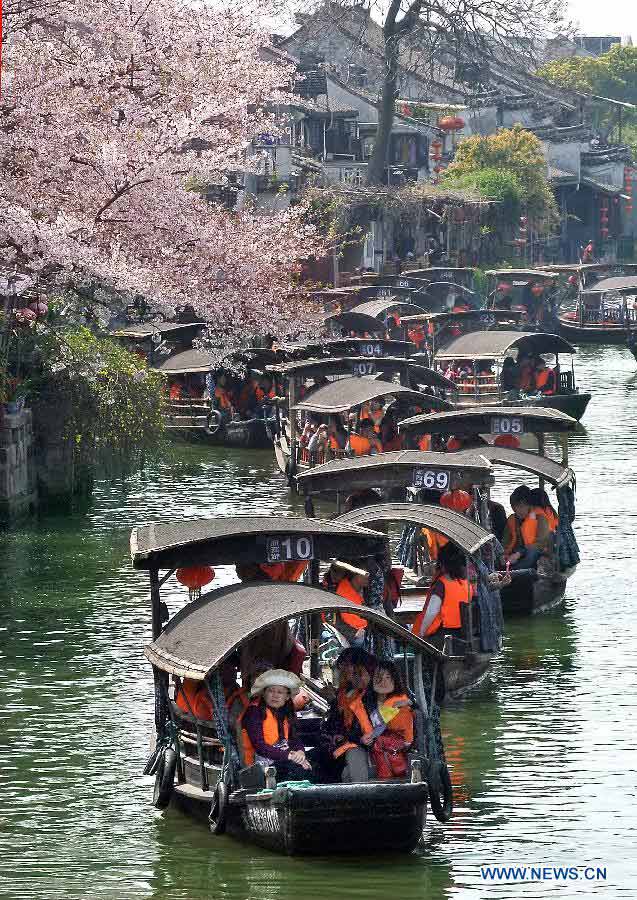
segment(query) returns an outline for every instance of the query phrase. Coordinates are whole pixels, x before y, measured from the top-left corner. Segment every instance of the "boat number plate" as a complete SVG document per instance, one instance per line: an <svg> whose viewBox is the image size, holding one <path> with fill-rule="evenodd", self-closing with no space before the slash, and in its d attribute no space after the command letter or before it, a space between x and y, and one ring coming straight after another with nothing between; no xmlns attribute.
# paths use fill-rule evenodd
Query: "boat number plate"
<svg viewBox="0 0 637 900"><path fill-rule="evenodd" d="M309 560L314 558L314 546L312 537L303 535L282 535L274 537L268 537L266 540L266 554L268 563L283 562L297 560Z"/></svg>
<svg viewBox="0 0 637 900"><path fill-rule="evenodd" d="M450 485L450 472L446 470L424 469L415 469L413 476L413 487L439 490L444 491L448 489Z"/></svg>
<svg viewBox="0 0 637 900"><path fill-rule="evenodd" d="M367 361L359 361L352 364L353 375L359 377L370 375L375 375L377 372L377 368L376 363L372 360Z"/></svg>
<svg viewBox="0 0 637 900"><path fill-rule="evenodd" d="M491 418L491 426L490 430L491 434L500 435L518 435L523 433L523 421L521 417L496 416Z"/></svg>
<svg viewBox="0 0 637 900"><path fill-rule="evenodd" d="M379 343L373 343L369 342L361 345L360 349L361 355L369 357L380 357L382 354L382 345Z"/></svg>
<svg viewBox="0 0 637 900"><path fill-rule="evenodd" d="M397 287L403 288L407 288L407 289L411 288L411 284L408 280L402 279L398 279L395 283Z"/></svg>
<svg viewBox="0 0 637 900"><path fill-rule="evenodd" d="M392 292L391 288L385 287L377 288L377 292L376 296L379 298L392 297Z"/></svg>

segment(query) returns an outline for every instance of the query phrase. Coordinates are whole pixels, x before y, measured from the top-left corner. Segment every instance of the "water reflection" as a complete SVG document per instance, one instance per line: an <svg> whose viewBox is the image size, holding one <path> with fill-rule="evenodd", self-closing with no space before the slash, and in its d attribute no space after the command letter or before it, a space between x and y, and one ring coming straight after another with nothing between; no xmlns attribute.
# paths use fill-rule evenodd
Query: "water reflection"
<svg viewBox="0 0 637 900"><path fill-rule="evenodd" d="M634 730L636 673L632 595L635 576L637 410L635 361L626 350L587 348L577 354L580 389L594 391L582 430L570 438L570 461L578 476L577 534L584 561L570 581L564 610L508 623L504 652L487 684L476 695L444 712L443 723L456 793L456 815L447 826L431 820L424 845L409 859L289 860L212 835L174 810L158 815L150 805L151 782L140 775L147 754L152 708L150 672L141 651L150 636L146 577L130 569L127 540L131 526L157 519L265 512L301 512L300 500L289 494L269 454L186 448L134 478L99 485L94 505L83 515L46 517L3 536L0 581L0 685L5 701L0 712L0 793L3 815L0 849L0 896L8 898L202 898L377 898L389 896L440 898L553 897L557 886L550 882L523 886L486 884L479 874L481 864L583 865L600 861L608 867L608 896L634 896L632 864L636 831ZM602 886L581 881L559 889L569 898L603 891ZM185 590L172 579L166 590L173 610L185 602ZM503 478L496 493L505 500L516 479ZM231 573L219 571L219 584Z"/></svg>

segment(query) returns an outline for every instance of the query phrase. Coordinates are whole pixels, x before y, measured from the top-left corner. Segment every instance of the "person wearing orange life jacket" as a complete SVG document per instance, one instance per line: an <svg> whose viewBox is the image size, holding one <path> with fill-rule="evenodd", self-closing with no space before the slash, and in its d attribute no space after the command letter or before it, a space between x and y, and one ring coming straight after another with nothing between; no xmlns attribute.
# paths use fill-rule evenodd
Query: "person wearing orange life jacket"
<svg viewBox="0 0 637 900"><path fill-rule="evenodd" d="M200 681L188 678L183 678L177 687L175 699L176 704L183 712L188 713L194 716L198 719L207 720L212 720L213 716L213 704L208 692L205 682Z"/></svg>
<svg viewBox="0 0 637 900"><path fill-rule="evenodd" d="M372 401L370 405L369 417L373 424L373 429L376 435L380 435L385 414L384 405L382 401Z"/></svg>
<svg viewBox="0 0 637 900"><path fill-rule="evenodd" d="M510 496L510 504L514 513L508 517L502 540L507 561L512 569L520 569L535 568L541 556L547 552L551 544L550 529L543 508L533 505L533 492L525 485L519 485Z"/></svg>
<svg viewBox="0 0 637 900"><path fill-rule="evenodd" d="M328 422L328 445L330 450L333 453L344 451L347 443L347 434L341 423L336 416L331 416Z"/></svg>
<svg viewBox="0 0 637 900"><path fill-rule="evenodd" d="M231 392L227 386L227 380L225 375L220 375L218 378L214 393L215 402L218 409L221 413L231 416L233 413L233 400Z"/></svg>
<svg viewBox="0 0 637 900"><path fill-rule="evenodd" d="M541 509L547 521L550 531L553 535L557 530L559 523L559 518L558 514L552 506L548 495L545 490L539 488L531 489L531 500L533 507Z"/></svg>
<svg viewBox="0 0 637 900"><path fill-rule="evenodd" d="M410 701L404 689L398 667L390 660L381 660L376 664L371 685L363 694L357 692L349 701L352 723L344 743L337 748L335 755L346 759L341 780L348 783L366 783L373 774L382 780L404 775L407 770L407 753L414 741L414 719Z"/></svg>
<svg viewBox="0 0 637 900"><path fill-rule="evenodd" d="M417 442L417 446L419 450L424 451L430 451L432 448L432 436L429 434L423 434L418 438Z"/></svg>
<svg viewBox="0 0 637 900"><path fill-rule="evenodd" d="M539 357L536 359L535 372L535 389L545 396L550 396L556 394L556 374L554 369L549 369L543 358Z"/></svg>
<svg viewBox="0 0 637 900"><path fill-rule="evenodd" d="M369 574L366 570L335 560L330 569L332 582L336 584L335 593L339 596L359 606L364 606L363 592L369 581ZM359 646L363 644L368 623L366 618L351 612L340 612L336 614L335 627L347 640L351 646Z"/></svg>
<svg viewBox="0 0 637 900"><path fill-rule="evenodd" d="M418 325L408 329L407 333L408 339L415 344L419 351L426 339L426 335L423 326Z"/></svg>
<svg viewBox="0 0 637 900"><path fill-rule="evenodd" d="M275 766L278 780L312 780L312 766L305 754L304 746L296 732L296 717L292 701L302 688L298 676L282 669L272 669L258 676L255 680L250 691L251 701L242 718L242 754L245 765Z"/></svg>
<svg viewBox="0 0 637 900"><path fill-rule="evenodd" d="M403 449L403 439L401 434L399 433L395 414L389 410L384 416L381 428L381 441L383 452L389 452Z"/></svg>
<svg viewBox="0 0 637 900"><path fill-rule="evenodd" d="M383 449L381 441L375 431L372 419L371 418L363 421L360 427L360 433L363 439L367 440L370 445L370 452L372 455L382 453Z"/></svg>
<svg viewBox="0 0 637 900"><path fill-rule="evenodd" d="M452 509L463 514L468 514L474 504L471 496L467 491L456 489L451 491L447 491L440 496L440 507ZM448 544L448 538L438 532L423 527L422 532L427 541L430 560L437 561L439 557L441 549Z"/></svg>
<svg viewBox="0 0 637 900"><path fill-rule="evenodd" d="M369 455L372 450L372 446L369 436L370 429L368 425L366 428L363 420L356 430L356 413L351 413L349 417L349 423L350 427L348 439L345 450L346 454L351 457Z"/></svg>
<svg viewBox="0 0 637 900"><path fill-rule="evenodd" d="M169 390L169 400L175 400L180 399L182 395L182 385L178 382L173 382Z"/></svg>
<svg viewBox="0 0 637 900"><path fill-rule="evenodd" d="M535 387L534 370L534 364L532 358L527 356L524 356L520 358L518 365L519 379L519 390L526 393L533 391Z"/></svg>
<svg viewBox="0 0 637 900"><path fill-rule="evenodd" d="M474 587L467 577L466 560L460 550L451 543L447 543L440 551L438 557L438 572L429 590L422 610L416 618L412 629L413 633L421 637L449 634L460 636L462 627L462 605L470 603L474 595Z"/></svg>

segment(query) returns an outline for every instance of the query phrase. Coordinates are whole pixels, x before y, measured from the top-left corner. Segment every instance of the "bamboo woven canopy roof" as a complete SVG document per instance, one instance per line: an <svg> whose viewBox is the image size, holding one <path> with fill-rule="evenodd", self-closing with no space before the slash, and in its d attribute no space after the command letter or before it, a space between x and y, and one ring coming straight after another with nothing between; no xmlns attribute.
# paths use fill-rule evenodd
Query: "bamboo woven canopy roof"
<svg viewBox="0 0 637 900"><path fill-rule="evenodd" d="M453 478L475 484L484 484L493 482L491 465L479 449L445 453L415 450L391 451L374 455L334 460L299 473L296 477L300 490L306 494L329 492L339 492L346 493L378 487L403 488L414 485L416 473L421 472L448 473L450 482Z"/></svg>
<svg viewBox="0 0 637 900"><path fill-rule="evenodd" d="M157 370L165 374L185 374L206 373L210 372L214 365L213 359L210 355L194 349L190 349L171 356L158 366Z"/></svg>
<svg viewBox="0 0 637 900"><path fill-rule="evenodd" d="M325 357L317 359L298 360L267 367L268 372L289 376L311 378L317 376L342 375L351 375L356 373L356 367L373 363L377 372L386 375L399 374L405 372L419 384L435 386L448 390L456 390L455 384L434 370L409 359L394 357L380 357L374 358L358 356L360 357Z"/></svg>
<svg viewBox="0 0 637 900"><path fill-rule="evenodd" d="M133 339L142 339L158 335L167 337L176 335L180 332L183 334L189 330L195 332L199 329L205 327L206 323L202 322L180 323L169 323L160 321L158 322L142 323L134 324L115 329L110 333L114 336L119 337L127 337Z"/></svg>
<svg viewBox="0 0 637 900"><path fill-rule="evenodd" d="M426 395L412 389L387 381L367 377L359 378L354 377L333 382L313 392L310 397L294 406L293 410L330 414L345 412L364 403L390 396L399 399L411 399L415 402L427 400Z"/></svg>
<svg viewBox="0 0 637 900"><path fill-rule="evenodd" d="M422 434L459 435L468 434L481 434L490 432L493 419L501 420L505 418L522 420L520 433L566 432L575 430L578 424L577 420L562 412L548 408L530 407L499 407L487 410L482 407L474 407L436 413L423 414L402 420L399 424L399 430Z"/></svg>
<svg viewBox="0 0 637 900"><path fill-rule="evenodd" d="M431 312L421 311L417 314L403 317L402 322L407 325L414 323L432 322L436 324L447 322L464 322L473 320L486 322L519 321L523 314L523 310L506 310L474 309L472 310L454 312L450 311L438 312Z"/></svg>
<svg viewBox="0 0 637 900"><path fill-rule="evenodd" d="M479 331L460 336L452 341L436 354L436 360L481 359L502 359L515 349L521 354L564 353L575 354L576 348L559 335L538 332L498 331Z"/></svg>
<svg viewBox="0 0 637 900"><path fill-rule="evenodd" d="M311 538L314 553L306 558L329 559L343 556L355 558L380 552L384 545L384 536L365 529L345 526L328 521L296 517L270 516L236 516L160 522L134 528L130 540L131 556L134 567L140 569L168 569L180 566L269 562L268 540L275 537L287 536Z"/></svg>
<svg viewBox="0 0 637 900"><path fill-rule="evenodd" d="M209 592L187 605L172 618L157 639L145 649L145 654L152 664L161 670L178 676L202 680L240 646L272 626L298 616L340 611L354 613L367 619L371 625L411 646L418 652L441 659L443 654L427 642L417 637L382 613L365 606L359 606L336 595L312 586L293 583L274 583L255 582L232 586Z"/></svg>
<svg viewBox="0 0 637 900"><path fill-rule="evenodd" d="M390 313L398 313L401 317L406 315L415 314L421 311L421 308L417 305L386 297L382 297L359 304L350 311L353 313L362 313L377 318Z"/></svg>
<svg viewBox="0 0 637 900"><path fill-rule="evenodd" d="M601 279L589 288L587 288L586 293L598 293L614 291L627 292L637 292L637 275L628 275L626 276L618 276Z"/></svg>
<svg viewBox="0 0 637 900"><path fill-rule="evenodd" d="M381 503L366 506L341 515L335 521L345 524L365 525L370 527L387 522L406 522L434 530L446 537L466 554L473 555L483 546L494 540L494 535L467 517L454 510L435 505L406 502L404 503Z"/></svg>

